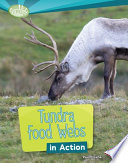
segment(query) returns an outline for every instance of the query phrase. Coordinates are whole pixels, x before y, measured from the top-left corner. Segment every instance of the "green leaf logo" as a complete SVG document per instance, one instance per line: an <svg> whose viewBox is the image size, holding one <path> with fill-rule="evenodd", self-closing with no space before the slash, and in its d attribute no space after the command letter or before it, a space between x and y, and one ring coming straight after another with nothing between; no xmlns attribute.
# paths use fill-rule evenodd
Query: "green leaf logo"
<svg viewBox="0 0 128 163"><path fill-rule="evenodd" d="M22 18L27 17L29 14L29 9L26 7L22 5L14 5L9 8L9 12L12 16Z"/></svg>

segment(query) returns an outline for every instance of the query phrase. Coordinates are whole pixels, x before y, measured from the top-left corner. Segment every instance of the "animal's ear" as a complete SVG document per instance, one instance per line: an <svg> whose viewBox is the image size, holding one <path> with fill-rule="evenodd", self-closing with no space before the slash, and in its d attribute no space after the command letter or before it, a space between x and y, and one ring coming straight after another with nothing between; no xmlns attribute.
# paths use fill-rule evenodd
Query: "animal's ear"
<svg viewBox="0 0 128 163"><path fill-rule="evenodd" d="M64 62L66 63L63 63L60 65L61 69L62 72L65 73L69 72L69 66L68 62Z"/></svg>

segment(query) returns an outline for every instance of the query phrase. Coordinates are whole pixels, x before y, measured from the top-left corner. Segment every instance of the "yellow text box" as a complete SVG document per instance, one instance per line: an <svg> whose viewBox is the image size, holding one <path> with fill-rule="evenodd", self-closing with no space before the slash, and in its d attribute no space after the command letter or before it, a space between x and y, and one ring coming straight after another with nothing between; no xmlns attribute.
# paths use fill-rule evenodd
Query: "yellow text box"
<svg viewBox="0 0 128 163"><path fill-rule="evenodd" d="M23 151L27 152L38 151L46 151L47 143L76 142L80 142L87 141L87 145L90 149L93 145L93 107L90 103L85 105L65 105L39 106L23 107L19 108L18 112L19 114L20 128L22 144Z"/></svg>

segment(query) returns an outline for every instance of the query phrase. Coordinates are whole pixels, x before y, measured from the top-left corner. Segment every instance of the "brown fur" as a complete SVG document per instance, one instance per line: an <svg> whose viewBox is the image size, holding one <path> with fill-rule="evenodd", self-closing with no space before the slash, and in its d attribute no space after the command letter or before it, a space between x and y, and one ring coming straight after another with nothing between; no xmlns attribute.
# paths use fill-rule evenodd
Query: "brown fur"
<svg viewBox="0 0 128 163"><path fill-rule="evenodd" d="M98 64L102 62L104 62L104 91L103 98L105 98L109 96L113 96L114 94L114 86L113 88L114 83L114 79L116 75L116 60L128 60L128 49L124 48L118 48L114 49L109 47L110 48L106 48L106 47L95 51L95 60L94 60L96 64Z"/></svg>

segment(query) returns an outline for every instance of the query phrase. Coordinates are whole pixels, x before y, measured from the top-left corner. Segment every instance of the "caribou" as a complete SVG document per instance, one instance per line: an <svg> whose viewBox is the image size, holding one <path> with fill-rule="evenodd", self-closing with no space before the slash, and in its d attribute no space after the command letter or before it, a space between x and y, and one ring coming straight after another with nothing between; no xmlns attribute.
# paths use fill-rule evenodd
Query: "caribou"
<svg viewBox="0 0 128 163"><path fill-rule="evenodd" d="M49 99L53 100L57 100L70 88L80 83L87 82L90 76L92 71L96 68L99 63L104 63L104 92L102 98L106 98L114 96L114 79L116 75L116 60L128 60L128 19L124 18L125 19L113 19L105 18L99 17L101 18L96 18L92 20L87 24L84 27L80 33L75 40L64 59L59 64L59 57L56 43L52 36L48 33L34 24L33 25L32 20L28 21L26 19L22 19L25 23L39 31L47 36L52 42L52 46L43 43L37 39L34 33L26 35L30 37L25 37L26 40L31 42L45 47L51 50L55 54L55 58L53 61L49 61L43 62L33 66L33 72L37 73L41 72L52 66L55 68L52 74L47 78L49 79L54 73L55 75L51 85L48 95Z"/></svg>

